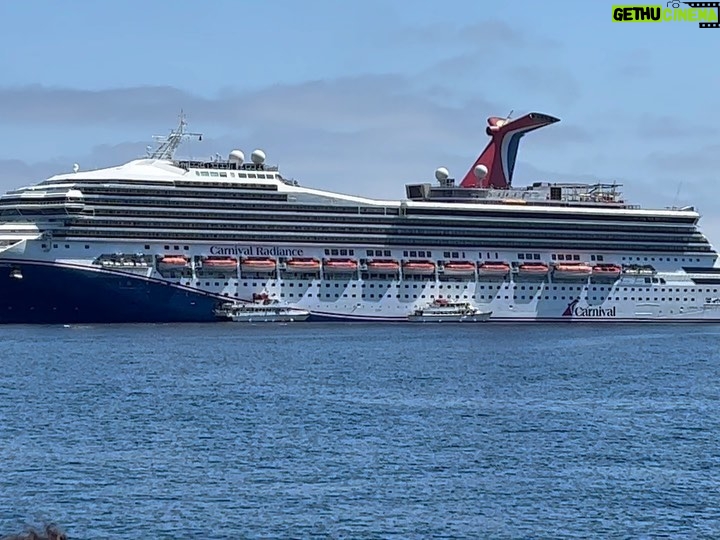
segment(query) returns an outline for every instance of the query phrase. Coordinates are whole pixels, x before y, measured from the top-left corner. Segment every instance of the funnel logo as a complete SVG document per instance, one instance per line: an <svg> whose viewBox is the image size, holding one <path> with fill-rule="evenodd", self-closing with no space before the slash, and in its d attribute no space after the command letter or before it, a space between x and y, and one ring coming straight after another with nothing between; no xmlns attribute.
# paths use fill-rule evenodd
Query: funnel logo
<svg viewBox="0 0 720 540"><path fill-rule="evenodd" d="M609 308L595 307L585 307L579 306L579 299L575 299L568 304L561 317L593 318L601 318L616 317L616 307L614 306Z"/></svg>
<svg viewBox="0 0 720 540"><path fill-rule="evenodd" d="M612 5L612 22L697 22L700 28L720 28L720 2L682 2L678 0L672 0L660 5Z"/></svg>

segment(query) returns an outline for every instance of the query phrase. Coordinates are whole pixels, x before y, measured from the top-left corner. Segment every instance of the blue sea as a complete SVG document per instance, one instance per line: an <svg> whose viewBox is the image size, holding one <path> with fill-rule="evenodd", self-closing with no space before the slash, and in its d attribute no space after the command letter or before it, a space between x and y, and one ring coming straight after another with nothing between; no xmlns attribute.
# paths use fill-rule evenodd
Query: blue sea
<svg viewBox="0 0 720 540"><path fill-rule="evenodd" d="M720 326L660 325L387 325L295 323L290 325L221 323L200 325L0 326L0 535L22 532L27 526L55 522L74 539L203 538L720 538Z"/></svg>

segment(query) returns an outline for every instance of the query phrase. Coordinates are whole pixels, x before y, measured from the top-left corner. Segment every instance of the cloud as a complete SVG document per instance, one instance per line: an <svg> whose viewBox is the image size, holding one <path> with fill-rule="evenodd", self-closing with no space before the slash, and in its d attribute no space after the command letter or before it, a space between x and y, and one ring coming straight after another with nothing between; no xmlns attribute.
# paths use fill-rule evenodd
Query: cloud
<svg viewBox="0 0 720 540"><path fill-rule="evenodd" d="M670 173L676 176L688 174L697 175L715 175L716 171L720 170L720 144L712 144L685 151L663 152L654 152L648 155L644 160L649 168L658 171L665 173Z"/></svg>
<svg viewBox="0 0 720 540"><path fill-rule="evenodd" d="M415 92L407 78L388 75L372 75L328 81L313 81L295 85L278 85L255 91L235 92L227 91L210 99L169 87L144 87L93 91L35 86L20 88L0 88L0 124L93 126L98 125L166 125L183 107L189 117L199 119L203 124L249 130L266 124L343 131L401 127L411 137L419 125L429 123L463 125L467 112L463 107L447 106L427 94ZM490 107L491 102L475 98L466 105Z"/></svg>
<svg viewBox="0 0 720 540"><path fill-rule="evenodd" d="M560 145L575 144L585 144L597 140L597 134L584 127L573 124L565 124L561 123L551 126L546 129L540 129L537 133L533 133L533 144L538 146L563 147Z"/></svg>
<svg viewBox="0 0 720 540"><path fill-rule="evenodd" d="M138 126L147 126L148 134L165 132L175 124L181 106L188 115L191 130L205 132L204 142L184 145L178 154L208 157L219 151L223 155L234 147L249 151L260 146L266 151L271 162L281 161L283 173L313 186L381 197L402 197L404 181L429 181L435 168L453 157L466 168L485 143L485 116L509 108L478 97L448 104L440 95L414 90L411 82L400 76L381 75L282 85L247 92L227 91L213 97L202 97L169 87L145 87L93 91L35 86L22 89L0 89L0 124L37 125L39 155L51 155L41 144L43 127L71 126L82 127L83 135L114 126L137 132ZM0 178L5 189L70 170L75 161L84 169L113 165L145 155L145 146L152 141L148 135L147 141L128 141L111 146L87 146L76 154L30 164L6 162ZM86 142L98 139L86 136Z"/></svg>
<svg viewBox="0 0 720 540"><path fill-rule="evenodd" d="M705 125L694 122L692 119L674 117L667 115L651 115L647 114L641 116L638 121L637 129L637 133L640 137L652 139L662 139L677 140L691 138L714 137L718 135L719 131L715 126Z"/></svg>
<svg viewBox="0 0 720 540"><path fill-rule="evenodd" d="M509 67L505 72L513 83L523 88L532 88L533 94L542 92L555 97L563 104L574 103L581 97L580 86L570 71L560 67L530 65Z"/></svg>
<svg viewBox="0 0 720 540"><path fill-rule="evenodd" d="M430 25L415 27L407 27L391 36L392 41L398 44L408 44L414 47L421 45L434 49L439 46L454 48L460 46L473 49L479 53L484 53L490 56L495 55L502 49L532 49L536 50L549 49L556 50L562 48L562 44L558 41L515 26L510 25L504 21L496 19L487 19L473 24L463 25Z"/></svg>
<svg viewBox="0 0 720 540"><path fill-rule="evenodd" d="M648 49L634 49L623 52L618 61L610 64L608 71L611 78L615 79L619 78L625 81L632 79L647 79L653 75L653 70L651 66L652 55Z"/></svg>

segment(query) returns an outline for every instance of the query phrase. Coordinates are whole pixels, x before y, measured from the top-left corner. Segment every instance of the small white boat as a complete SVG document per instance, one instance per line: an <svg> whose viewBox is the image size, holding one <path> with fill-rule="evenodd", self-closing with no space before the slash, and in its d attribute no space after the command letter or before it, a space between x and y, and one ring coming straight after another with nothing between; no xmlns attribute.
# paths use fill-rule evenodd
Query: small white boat
<svg viewBox="0 0 720 540"><path fill-rule="evenodd" d="M222 320L237 322L290 322L305 321L310 315L310 311L289 306L280 305L277 301L264 301L266 302L244 303L225 303L214 311L216 317Z"/></svg>
<svg viewBox="0 0 720 540"><path fill-rule="evenodd" d="M453 302L443 299L438 299L422 308L417 309L407 317L410 322L486 322L490 317L493 312L487 311L483 311L474 307L469 302Z"/></svg>

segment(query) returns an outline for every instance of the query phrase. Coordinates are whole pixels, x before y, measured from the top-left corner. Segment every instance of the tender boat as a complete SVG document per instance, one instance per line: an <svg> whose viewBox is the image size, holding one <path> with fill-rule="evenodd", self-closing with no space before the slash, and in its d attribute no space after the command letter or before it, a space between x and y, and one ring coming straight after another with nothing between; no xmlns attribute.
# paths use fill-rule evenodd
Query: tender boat
<svg viewBox="0 0 720 540"><path fill-rule="evenodd" d="M544 277L549 271L549 267L547 264L540 262L533 262L529 263L523 263L519 265L518 270L518 274L525 276L537 276Z"/></svg>
<svg viewBox="0 0 720 540"><path fill-rule="evenodd" d="M367 267L368 271L381 274L391 274L399 272L400 265L397 261L393 260L383 259L375 259L367 262Z"/></svg>
<svg viewBox="0 0 720 540"><path fill-rule="evenodd" d="M503 277L507 275L510 271L511 267L508 263L504 262L487 262L481 263L478 267L478 276L490 276Z"/></svg>
<svg viewBox="0 0 720 540"><path fill-rule="evenodd" d="M210 256L202 258L201 264L203 268L222 271L237 271L237 259L229 257L224 257Z"/></svg>
<svg viewBox="0 0 720 540"><path fill-rule="evenodd" d="M425 260L418 261L407 261L402 264L403 273L406 275L416 275L427 276L434 275L436 266L433 262Z"/></svg>
<svg viewBox="0 0 720 540"><path fill-rule="evenodd" d="M483 311L474 307L468 302L451 302L445 299L438 299L422 308L417 309L407 317L410 322L486 322L490 317L493 312L487 311Z"/></svg>
<svg viewBox="0 0 720 540"><path fill-rule="evenodd" d="M357 261L352 259L326 259L323 264L323 269L325 273L351 273L356 271L358 266Z"/></svg>
<svg viewBox="0 0 720 540"><path fill-rule="evenodd" d="M446 262L443 267L444 275L449 276L472 276L475 274L476 266L473 262L465 261L454 261L450 262Z"/></svg>
<svg viewBox="0 0 720 540"><path fill-rule="evenodd" d="M232 302L224 303L214 311L216 317L221 320L237 322L288 322L305 321L310 315L310 311L285 305L281 305L277 300L264 300L252 303Z"/></svg>
<svg viewBox="0 0 720 540"><path fill-rule="evenodd" d="M554 277L558 278L575 279L584 279L591 275L593 271L593 268L585 263L559 263L554 265Z"/></svg>
<svg viewBox="0 0 720 540"><path fill-rule="evenodd" d="M296 258L287 260L286 267L288 271L299 273L317 273L320 269L320 260L313 258Z"/></svg>
<svg viewBox="0 0 720 540"><path fill-rule="evenodd" d="M622 270L621 265L611 264L600 264L594 266L592 274L593 278L602 278L615 279L620 277Z"/></svg>
<svg viewBox="0 0 720 540"><path fill-rule="evenodd" d="M164 256L159 260L157 264L158 270L176 270L186 268L189 264L189 260L182 256Z"/></svg>
<svg viewBox="0 0 720 540"><path fill-rule="evenodd" d="M242 260L241 269L244 272L269 273L274 271L276 267L276 263L275 260L268 258L246 258Z"/></svg>

